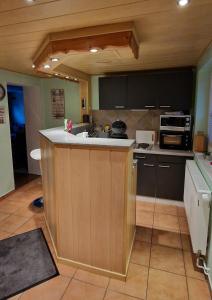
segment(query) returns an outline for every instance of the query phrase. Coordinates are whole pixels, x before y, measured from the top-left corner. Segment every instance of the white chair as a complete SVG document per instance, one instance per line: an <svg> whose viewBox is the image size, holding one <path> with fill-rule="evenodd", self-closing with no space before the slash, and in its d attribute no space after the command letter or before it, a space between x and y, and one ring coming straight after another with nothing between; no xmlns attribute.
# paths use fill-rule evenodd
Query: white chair
<svg viewBox="0 0 212 300"><path fill-rule="evenodd" d="M41 150L39 149L35 149L30 152L30 157L35 160L38 160L40 165L40 170L41 168ZM33 205L40 208L43 207L43 197L40 197L38 198L33 201Z"/></svg>

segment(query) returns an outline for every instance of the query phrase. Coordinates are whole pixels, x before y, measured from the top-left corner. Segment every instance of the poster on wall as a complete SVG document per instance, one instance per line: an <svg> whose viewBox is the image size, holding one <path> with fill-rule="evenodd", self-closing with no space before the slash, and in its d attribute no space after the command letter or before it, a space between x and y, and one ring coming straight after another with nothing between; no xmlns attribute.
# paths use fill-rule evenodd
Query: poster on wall
<svg viewBox="0 0 212 300"><path fill-rule="evenodd" d="M52 116L57 119L64 118L65 114L65 98L64 89L51 89L51 93L52 111Z"/></svg>
<svg viewBox="0 0 212 300"><path fill-rule="evenodd" d="M5 124L5 108L2 106L0 106L0 124Z"/></svg>

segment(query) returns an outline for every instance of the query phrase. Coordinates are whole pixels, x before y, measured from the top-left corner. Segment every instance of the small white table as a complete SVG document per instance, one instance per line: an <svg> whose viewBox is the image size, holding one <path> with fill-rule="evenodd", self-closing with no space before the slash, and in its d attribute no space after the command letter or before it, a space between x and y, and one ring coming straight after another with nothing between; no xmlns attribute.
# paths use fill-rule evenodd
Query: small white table
<svg viewBox="0 0 212 300"><path fill-rule="evenodd" d="M40 164L40 170L41 168L41 150L39 149L35 149L30 152L30 157L35 160L38 160ZM33 205L36 207L40 207L39 208L43 207L43 197L40 197L36 199L33 201Z"/></svg>

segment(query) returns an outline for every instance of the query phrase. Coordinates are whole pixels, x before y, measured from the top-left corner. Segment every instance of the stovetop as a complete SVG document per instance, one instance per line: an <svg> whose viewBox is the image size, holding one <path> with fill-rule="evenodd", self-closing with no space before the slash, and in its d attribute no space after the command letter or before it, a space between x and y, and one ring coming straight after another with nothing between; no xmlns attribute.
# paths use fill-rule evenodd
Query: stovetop
<svg viewBox="0 0 212 300"><path fill-rule="evenodd" d="M152 144L144 143L137 143L135 148L138 149L140 149L151 150L153 146Z"/></svg>

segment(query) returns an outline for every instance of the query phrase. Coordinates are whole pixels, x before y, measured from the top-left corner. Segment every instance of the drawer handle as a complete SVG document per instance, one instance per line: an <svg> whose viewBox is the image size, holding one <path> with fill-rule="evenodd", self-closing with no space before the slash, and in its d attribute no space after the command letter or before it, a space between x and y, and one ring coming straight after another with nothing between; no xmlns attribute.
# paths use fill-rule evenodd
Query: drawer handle
<svg viewBox="0 0 212 300"><path fill-rule="evenodd" d="M144 156L136 156L136 159L146 159L146 157Z"/></svg>
<svg viewBox="0 0 212 300"><path fill-rule="evenodd" d="M149 167L154 167L154 164L144 164L144 166Z"/></svg>
<svg viewBox="0 0 212 300"><path fill-rule="evenodd" d="M160 105L160 108L170 108L172 106L170 105Z"/></svg>
<svg viewBox="0 0 212 300"><path fill-rule="evenodd" d="M155 106L153 105L145 105L145 108L155 108Z"/></svg>
<svg viewBox="0 0 212 300"><path fill-rule="evenodd" d="M126 107L124 106L115 106L115 108L120 109L122 109Z"/></svg>
<svg viewBox="0 0 212 300"><path fill-rule="evenodd" d="M170 165L159 165L160 168L170 168Z"/></svg>

